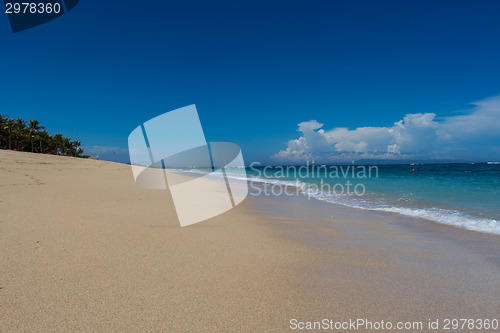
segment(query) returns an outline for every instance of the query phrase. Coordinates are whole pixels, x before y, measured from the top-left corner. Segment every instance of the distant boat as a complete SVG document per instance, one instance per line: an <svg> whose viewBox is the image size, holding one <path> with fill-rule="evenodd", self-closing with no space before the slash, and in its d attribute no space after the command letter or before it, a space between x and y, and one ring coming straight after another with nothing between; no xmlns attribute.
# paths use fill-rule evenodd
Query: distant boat
<svg viewBox="0 0 500 333"><path fill-rule="evenodd" d="M487 164L491 164L495 165L500 164L500 162L487 162Z"/></svg>

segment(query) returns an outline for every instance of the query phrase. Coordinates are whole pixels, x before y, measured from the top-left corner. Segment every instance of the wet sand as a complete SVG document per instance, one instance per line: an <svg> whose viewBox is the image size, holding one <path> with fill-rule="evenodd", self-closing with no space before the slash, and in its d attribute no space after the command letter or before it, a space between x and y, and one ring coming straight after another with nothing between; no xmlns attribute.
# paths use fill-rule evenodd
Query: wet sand
<svg viewBox="0 0 500 333"><path fill-rule="evenodd" d="M290 330L290 320L319 321L325 318L340 321L361 318L377 321L422 321L426 326L428 319L461 318L498 318L500 291L498 258L500 251L499 238L390 214L357 210L313 200L300 195L292 197L249 197L236 208L205 222L180 228L169 191L141 189L135 185L130 166L116 163L6 151L0 151L0 332L90 331L251 332L281 332Z"/></svg>

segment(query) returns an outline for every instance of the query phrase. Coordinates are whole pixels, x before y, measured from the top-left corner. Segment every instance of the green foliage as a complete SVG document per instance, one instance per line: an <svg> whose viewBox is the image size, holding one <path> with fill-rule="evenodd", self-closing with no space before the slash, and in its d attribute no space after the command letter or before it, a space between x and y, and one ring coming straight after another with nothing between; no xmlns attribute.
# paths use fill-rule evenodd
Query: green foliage
<svg viewBox="0 0 500 333"><path fill-rule="evenodd" d="M59 133L51 135L45 130L45 127L40 125L39 121L30 119L26 121L19 118L15 119L11 119L4 115L0 115L0 149L18 149L16 150L38 153L48 153L52 154L79 157L83 157L84 150L80 147L82 142L65 137Z"/></svg>

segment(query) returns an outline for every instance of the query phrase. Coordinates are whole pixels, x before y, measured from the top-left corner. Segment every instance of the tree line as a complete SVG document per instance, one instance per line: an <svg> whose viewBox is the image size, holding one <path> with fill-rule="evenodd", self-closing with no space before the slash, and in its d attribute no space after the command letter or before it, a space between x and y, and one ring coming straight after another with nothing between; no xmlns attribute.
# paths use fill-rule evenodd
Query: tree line
<svg viewBox="0 0 500 333"><path fill-rule="evenodd" d="M41 125L38 120L30 119L27 121L19 118L15 119L11 119L4 115L0 115L0 149L16 150L35 153L44 153L58 155L62 155L78 157L88 157L81 155L85 152L81 147L81 142L77 141L58 133L51 135L47 132L45 127Z"/></svg>

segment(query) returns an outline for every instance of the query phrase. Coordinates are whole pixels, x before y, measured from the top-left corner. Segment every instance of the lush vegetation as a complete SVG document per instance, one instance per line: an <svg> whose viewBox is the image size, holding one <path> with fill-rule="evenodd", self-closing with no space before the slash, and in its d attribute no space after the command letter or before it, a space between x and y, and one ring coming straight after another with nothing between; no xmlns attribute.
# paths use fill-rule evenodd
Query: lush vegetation
<svg viewBox="0 0 500 333"><path fill-rule="evenodd" d="M78 157L83 157L84 150L80 147L82 142L76 141L72 141L71 138L65 137L59 133L51 135L46 131L45 127L40 125L39 121L30 119L28 121L21 119L12 119L0 114L0 149L6 149L23 151L37 153L47 153L57 155L62 155Z"/></svg>

